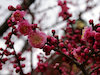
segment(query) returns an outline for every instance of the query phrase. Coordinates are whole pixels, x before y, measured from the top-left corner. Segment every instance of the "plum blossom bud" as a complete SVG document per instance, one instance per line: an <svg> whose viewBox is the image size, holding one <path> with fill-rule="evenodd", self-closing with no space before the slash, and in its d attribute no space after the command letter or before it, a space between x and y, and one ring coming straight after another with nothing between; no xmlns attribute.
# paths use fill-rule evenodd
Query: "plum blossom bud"
<svg viewBox="0 0 100 75"><path fill-rule="evenodd" d="M55 34L55 30L52 30L52 33Z"/></svg>
<svg viewBox="0 0 100 75"><path fill-rule="evenodd" d="M86 53L89 53L89 50L87 48L83 51Z"/></svg>
<svg viewBox="0 0 100 75"><path fill-rule="evenodd" d="M60 0L58 2L59 7L60 6L62 5L62 1Z"/></svg>
<svg viewBox="0 0 100 75"><path fill-rule="evenodd" d="M100 33L95 33L95 40L99 41L100 39Z"/></svg>
<svg viewBox="0 0 100 75"><path fill-rule="evenodd" d="M37 72L45 72L47 70L48 64L49 63L38 63L38 65L36 69Z"/></svg>
<svg viewBox="0 0 100 75"><path fill-rule="evenodd" d="M95 30L98 32L100 32L100 27L99 27Z"/></svg>
<svg viewBox="0 0 100 75"><path fill-rule="evenodd" d="M59 47L62 47L60 48L64 47L64 43L62 41L60 44L59 42Z"/></svg>
<svg viewBox="0 0 100 75"><path fill-rule="evenodd" d="M14 11L16 9L11 5L9 5L8 8L10 11Z"/></svg>
<svg viewBox="0 0 100 75"><path fill-rule="evenodd" d="M89 21L90 24L93 24L93 20L91 18Z"/></svg>
<svg viewBox="0 0 100 75"><path fill-rule="evenodd" d="M25 64L22 64L21 67L24 68L25 66Z"/></svg>
<svg viewBox="0 0 100 75"><path fill-rule="evenodd" d="M20 67L16 67L16 72L17 74L20 70Z"/></svg>
<svg viewBox="0 0 100 75"><path fill-rule="evenodd" d="M14 64L13 67L16 68L17 66L18 65Z"/></svg>
<svg viewBox="0 0 100 75"><path fill-rule="evenodd" d="M17 5L16 8L17 10L21 10L22 9L21 5Z"/></svg>

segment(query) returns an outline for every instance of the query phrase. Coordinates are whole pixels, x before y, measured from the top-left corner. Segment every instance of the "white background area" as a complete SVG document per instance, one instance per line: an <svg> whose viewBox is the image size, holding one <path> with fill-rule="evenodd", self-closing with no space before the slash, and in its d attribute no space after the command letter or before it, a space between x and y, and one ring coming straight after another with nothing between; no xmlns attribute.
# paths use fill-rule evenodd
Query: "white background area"
<svg viewBox="0 0 100 75"><path fill-rule="evenodd" d="M58 6L43 12L39 13L37 13L37 12L47 9L48 7L52 7L57 5L57 0L36 0L36 2L30 6L30 10L34 13L35 13L35 18L36 18L34 22L34 23L38 23L38 20L42 18L43 17L43 19L39 25L41 26L41 28L45 29L45 28L50 26L56 23L56 21L58 22L62 21L62 18L57 18L58 16L58 14L61 10L62 9ZM22 0L0 0L0 27L5 21L5 20L12 12L7 9L9 5L13 5L15 8L17 4L21 4L22 2ZM97 3L97 6L91 10L87 12L86 12L82 15L82 19L86 21L87 22L90 20L88 19L93 19L95 24L100 22L98 19L100 14L100 0L92 0L95 1L89 4L92 5L96 3ZM68 4L69 9L70 8L69 12L73 14L72 20L73 19L78 19L78 16L79 12L84 11L86 6L85 1L86 0L70 0L68 1L73 1L75 5L75 3L77 3L80 5L76 6L75 6ZM13 42L14 40L15 44L14 46L17 53L23 48L26 38L27 40L27 35L26 37L23 36L19 39L15 37L13 37ZM59 35L60 38L63 33L64 32L60 29L63 28L66 24L67 23L63 22L50 29L46 30L43 31L48 35L52 34L51 33L50 31L53 29L55 29L57 33L55 33ZM24 52L23 56L22 54L23 58L25 55L26 59L24 62L21 62L26 64L26 66L24 69L25 74L26 73L30 71L30 52ZM34 47L33 52L34 52L33 55L33 65L35 69L36 66L38 61L37 58L37 53L38 55L41 51L43 54L42 50L38 49L35 49ZM6 63L4 67L3 65L3 69L0 71L0 75L7 74L10 72L7 70L11 70L13 65L12 65L8 63L7 64ZM5 50L5 46L6 47L4 43L5 40L2 39L2 37L0 37L0 47L4 48ZM31 23L31 18L32 18L29 14L24 17ZM39 7L36 9L34 9L35 5L39 3L39 1L41 1ZM5 32L3 36L6 36L7 34L10 30L7 30L6 33ZM16 75L17 75L14 71L13 73ZM46 16L43 16L44 14Z"/></svg>

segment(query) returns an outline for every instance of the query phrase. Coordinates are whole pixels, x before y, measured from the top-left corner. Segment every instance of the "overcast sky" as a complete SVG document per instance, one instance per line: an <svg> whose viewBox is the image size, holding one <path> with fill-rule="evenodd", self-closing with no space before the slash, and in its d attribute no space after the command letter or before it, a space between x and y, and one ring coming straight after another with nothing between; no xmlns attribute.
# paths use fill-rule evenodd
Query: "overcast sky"
<svg viewBox="0 0 100 75"><path fill-rule="evenodd" d="M33 9L34 7L34 3L33 5L31 5L30 9L33 10L32 12L36 13L35 16L36 18L35 23L37 23L40 18L44 15L46 16L44 18L40 25L42 25L42 28L48 27L49 26L55 24L56 19L57 21L61 21L63 19L59 18L61 19L57 19L58 13L60 11L61 11L60 7L58 7L58 6L54 8L49 10L42 13L38 13L38 15L36 12L41 11L48 8L49 7L51 7L57 5L57 0L36 0L37 2L35 4L39 2L37 1L41 1L41 4L39 8L35 10ZM9 12L7 8L8 8L9 5L17 6L16 5L21 3L21 0L0 0L1 1L3 2L0 2L0 24L1 26L4 21L5 23L5 20L9 15L11 12ZM94 0L94 2L92 3L90 3L90 5L96 3L96 1L99 1L98 6L95 8L83 14L82 17L85 21L88 21L89 19L93 19L95 22L96 23L100 22L98 21L98 17L100 14L100 0ZM73 15L73 17L71 18L76 19L79 17L77 17L79 13L79 12L84 10L86 6L86 4L84 4L84 1L86 0L78 0L80 2L78 2L80 4L77 6L73 6L69 4L67 5L70 7L70 11ZM25 39L26 41L26 37L21 37L23 38L17 39L15 36L14 38L15 44L14 48L15 46L15 51L16 49L18 53L22 48L24 44L23 45L24 41ZM51 29L56 29L58 33L56 34L62 34L62 31L57 30L60 29L64 26L65 26L65 23L61 23L60 26L58 23L58 26L54 28ZM37 62L36 58L36 54L41 51L43 50L40 50L34 49L34 62L33 60L34 66L36 66L36 62ZM6 48L4 47L6 47L4 43L4 41L1 37L0 39L0 47ZM30 60L29 57L30 53L26 52L28 53L24 53L23 56L27 57L27 60L25 62ZM26 19L30 21L31 19L30 15L28 15L27 14ZM50 34L50 30L46 30L48 31L45 31L45 33ZM30 64L27 64L26 68L28 68ZM25 72L27 72L30 70L25 69ZM75 1L78 1L76 0L71 0L76 2L74 2L74 3L78 3ZM4 36L7 34L2 35Z"/></svg>

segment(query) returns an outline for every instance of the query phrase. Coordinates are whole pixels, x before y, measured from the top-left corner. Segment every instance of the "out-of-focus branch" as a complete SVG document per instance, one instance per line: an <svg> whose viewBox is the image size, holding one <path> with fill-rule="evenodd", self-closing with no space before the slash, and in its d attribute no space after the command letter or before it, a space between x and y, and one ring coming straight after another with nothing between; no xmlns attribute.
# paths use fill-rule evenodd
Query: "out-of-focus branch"
<svg viewBox="0 0 100 75"><path fill-rule="evenodd" d="M31 47L31 58L30 56L31 60L30 59L31 67L31 75L33 75L34 72L32 60L33 60L33 51Z"/></svg>
<svg viewBox="0 0 100 75"><path fill-rule="evenodd" d="M33 14L29 8L28 11L29 13L32 17L32 25L34 22L35 17L34 16L34 12Z"/></svg>
<svg viewBox="0 0 100 75"><path fill-rule="evenodd" d="M4 25L0 26L0 36L2 36L5 31L9 28L7 24L7 21L10 16L9 16L3 24Z"/></svg>
<svg viewBox="0 0 100 75"><path fill-rule="evenodd" d="M89 74L90 75L96 70L100 68L100 67L97 67L93 69Z"/></svg>
<svg viewBox="0 0 100 75"><path fill-rule="evenodd" d="M80 17L86 12L91 10L97 6L99 4L95 4L91 6L88 5L88 2L91 0L87 0L86 5L87 3L86 9L83 11L79 13L79 19L83 19Z"/></svg>
<svg viewBox="0 0 100 75"><path fill-rule="evenodd" d="M24 45L21 51L22 53L29 48L30 45L29 45L27 40L26 40Z"/></svg>
<svg viewBox="0 0 100 75"><path fill-rule="evenodd" d="M43 29L41 30L45 30L44 31L52 28L57 26L58 24L61 25L59 24L66 22L62 20L62 21L57 22L54 24Z"/></svg>
<svg viewBox="0 0 100 75"><path fill-rule="evenodd" d="M56 7L58 6L56 4L55 6L49 7L43 10L35 12L35 14L37 14L47 11Z"/></svg>
<svg viewBox="0 0 100 75"><path fill-rule="evenodd" d="M87 72L90 68L91 69L92 64L90 65L86 68ZM81 75L82 73L82 71L81 71L76 74L77 75Z"/></svg>
<svg viewBox="0 0 100 75"><path fill-rule="evenodd" d="M88 75L87 71L86 71L84 66L85 65L81 64L72 58L68 56L61 51L57 49L53 49L58 52L70 60L75 64L76 64L77 67L81 70L82 70L82 71L84 75Z"/></svg>

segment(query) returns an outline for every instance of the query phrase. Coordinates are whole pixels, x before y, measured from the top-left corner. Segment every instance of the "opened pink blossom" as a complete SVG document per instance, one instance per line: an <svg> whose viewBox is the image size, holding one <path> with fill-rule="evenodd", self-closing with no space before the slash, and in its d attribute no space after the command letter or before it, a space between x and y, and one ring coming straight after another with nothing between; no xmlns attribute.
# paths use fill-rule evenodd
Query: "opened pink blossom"
<svg viewBox="0 0 100 75"><path fill-rule="evenodd" d="M31 26L28 22L27 20L24 20L18 24L18 30L21 34L26 35L28 35L31 30Z"/></svg>
<svg viewBox="0 0 100 75"><path fill-rule="evenodd" d="M22 21L24 16L25 16L25 12L23 11L17 10L13 13L12 17L13 16L16 21Z"/></svg>
<svg viewBox="0 0 100 75"><path fill-rule="evenodd" d="M42 48L46 42L47 41L47 37L46 34L40 31L31 31L28 36L28 38L29 44L33 47L38 48Z"/></svg>

